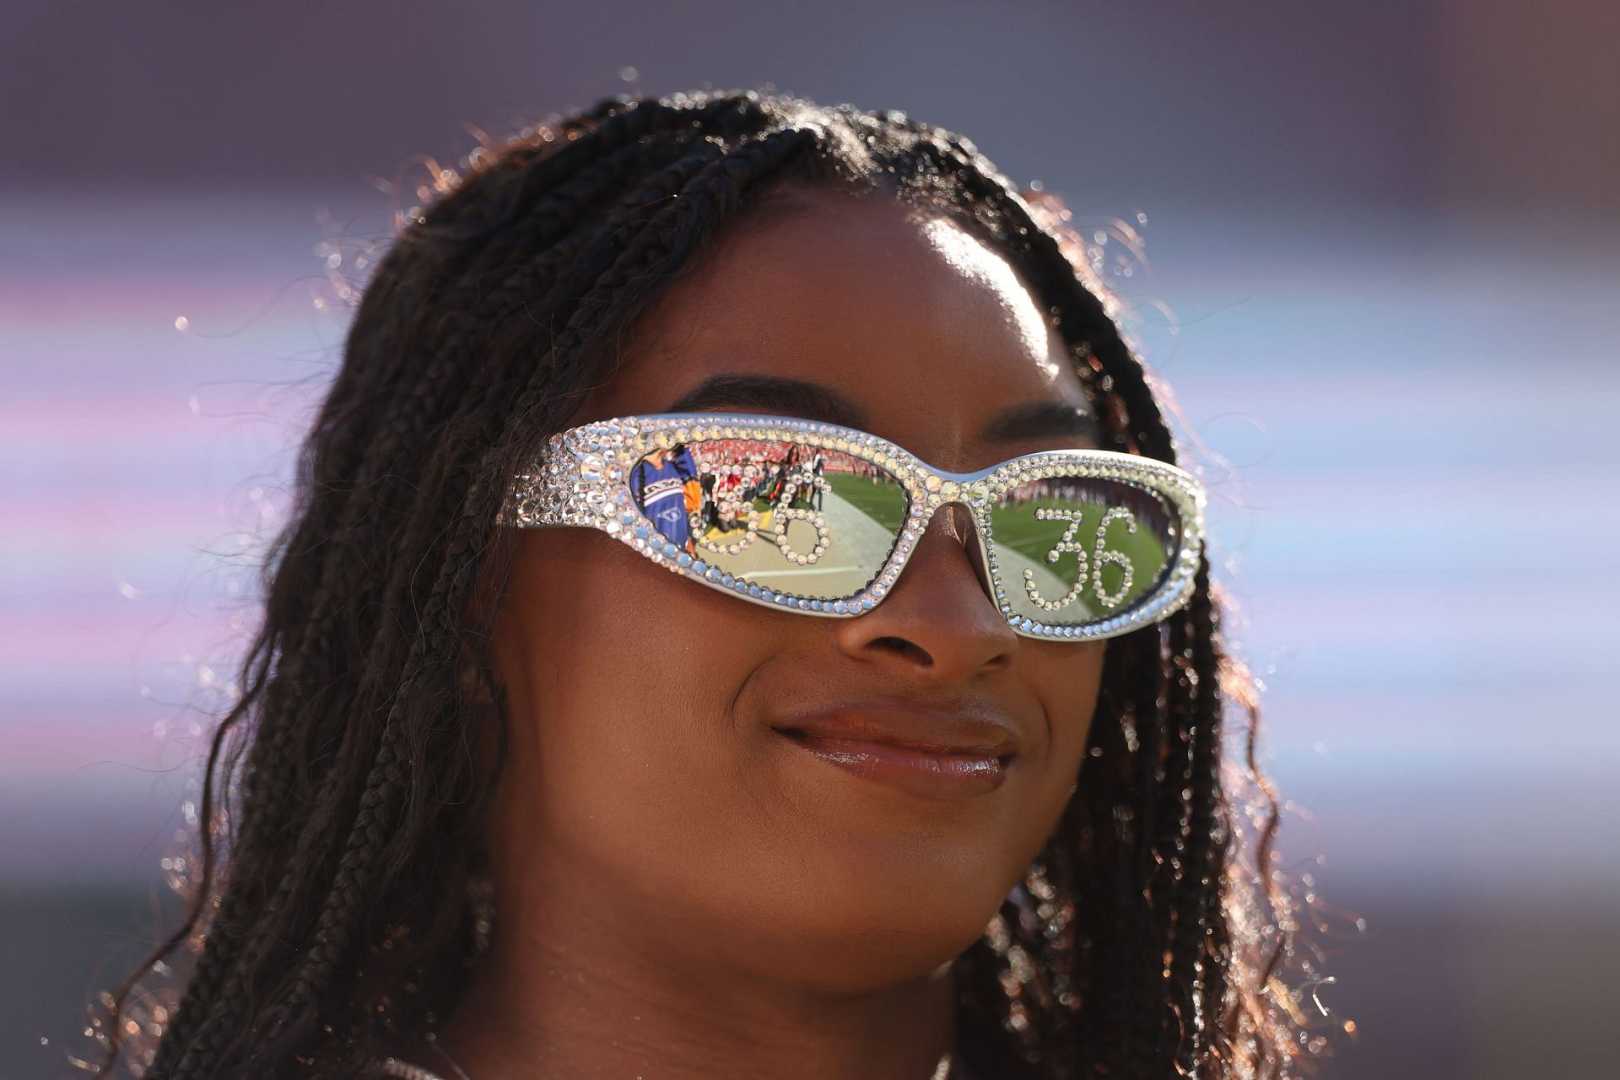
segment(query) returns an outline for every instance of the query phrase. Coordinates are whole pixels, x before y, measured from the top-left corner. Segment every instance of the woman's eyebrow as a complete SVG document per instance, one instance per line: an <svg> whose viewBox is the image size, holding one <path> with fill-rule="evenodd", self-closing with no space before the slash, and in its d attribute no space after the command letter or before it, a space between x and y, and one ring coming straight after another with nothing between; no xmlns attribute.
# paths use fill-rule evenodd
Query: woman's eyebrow
<svg viewBox="0 0 1620 1080"><path fill-rule="evenodd" d="M670 404L664 412L686 412L710 410L722 407L766 409L794 416L865 430L868 422L864 409L837 391L810 381L781 376L723 373L708 378ZM1035 437L1075 437L1099 439L1101 427L1087 406L1053 401L1033 401L1008 408L993 416L980 435L985 442L1002 442Z"/></svg>
<svg viewBox="0 0 1620 1080"><path fill-rule="evenodd" d="M813 382L778 376L723 373L709 377L667 407L664 412L701 411L721 407L767 409L807 419L864 429L868 420L860 407L838 392Z"/></svg>
<svg viewBox="0 0 1620 1080"><path fill-rule="evenodd" d="M1029 438L1072 437L1100 440L1102 434L1100 424L1087 406L1051 401L1035 401L1011 407L995 415L982 432L982 437L987 443Z"/></svg>

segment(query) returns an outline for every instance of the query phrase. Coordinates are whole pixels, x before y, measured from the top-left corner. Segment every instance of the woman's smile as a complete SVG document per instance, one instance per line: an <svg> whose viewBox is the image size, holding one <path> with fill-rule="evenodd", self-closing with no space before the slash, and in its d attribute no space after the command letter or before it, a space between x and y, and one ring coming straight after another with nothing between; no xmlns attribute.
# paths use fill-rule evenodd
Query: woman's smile
<svg viewBox="0 0 1620 1080"><path fill-rule="evenodd" d="M987 702L964 702L952 707L931 706L917 701L890 699L848 703L802 710L772 725L772 729L815 758L861 777L928 799L964 799L994 791L1002 785L1021 745L1016 727L1006 713Z"/></svg>
<svg viewBox="0 0 1620 1080"><path fill-rule="evenodd" d="M814 757L856 775L924 798L937 799L967 798L995 791L1004 781L1013 755L999 756L978 752L953 752L857 739L819 736L783 731L784 736Z"/></svg>

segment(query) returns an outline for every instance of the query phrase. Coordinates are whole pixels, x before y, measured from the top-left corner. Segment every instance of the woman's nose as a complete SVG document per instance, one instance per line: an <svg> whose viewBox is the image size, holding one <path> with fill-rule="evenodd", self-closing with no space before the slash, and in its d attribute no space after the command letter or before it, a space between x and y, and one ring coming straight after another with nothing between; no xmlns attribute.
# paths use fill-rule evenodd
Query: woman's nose
<svg viewBox="0 0 1620 1080"><path fill-rule="evenodd" d="M864 615L838 623L837 632L841 647L858 658L898 661L939 681L966 679L983 669L1005 666L1019 639L995 604L970 513L964 505L954 503L941 506L917 541L905 568L880 603Z"/></svg>

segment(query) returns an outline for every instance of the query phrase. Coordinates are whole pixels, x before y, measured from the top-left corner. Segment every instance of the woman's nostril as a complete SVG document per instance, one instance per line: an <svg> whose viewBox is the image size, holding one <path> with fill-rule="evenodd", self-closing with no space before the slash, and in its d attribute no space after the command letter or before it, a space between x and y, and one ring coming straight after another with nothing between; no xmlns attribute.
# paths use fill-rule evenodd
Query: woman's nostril
<svg viewBox="0 0 1620 1080"><path fill-rule="evenodd" d="M871 644L875 647L893 652L899 655L913 658L926 665L931 663L932 659L926 651L912 642L898 636L885 636L873 640Z"/></svg>

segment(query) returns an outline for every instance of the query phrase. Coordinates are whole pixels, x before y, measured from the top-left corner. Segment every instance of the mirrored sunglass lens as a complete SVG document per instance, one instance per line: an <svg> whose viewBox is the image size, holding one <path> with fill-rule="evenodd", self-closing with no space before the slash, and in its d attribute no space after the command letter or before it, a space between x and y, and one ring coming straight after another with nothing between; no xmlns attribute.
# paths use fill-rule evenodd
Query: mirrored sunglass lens
<svg viewBox="0 0 1620 1080"><path fill-rule="evenodd" d="M698 440L647 453L630 468L627 480L636 505L662 537L723 573L791 595L820 600L846 599L860 592L880 571L896 543L909 508L905 489L889 472L838 450L788 441L750 439Z"/></svg>
<svg viewBox="0 0 1620 1080"><path fill-rule="evenodd" d="M1122 482L1087 477L1052 477L1026 483L1007 492L991 511L991 532L1003 589L1014 614L1054 625L1081 625L1124 614L1154 591L1164 579L1177 550L1179 526L1174 512L1158 495Z"/></svg>

